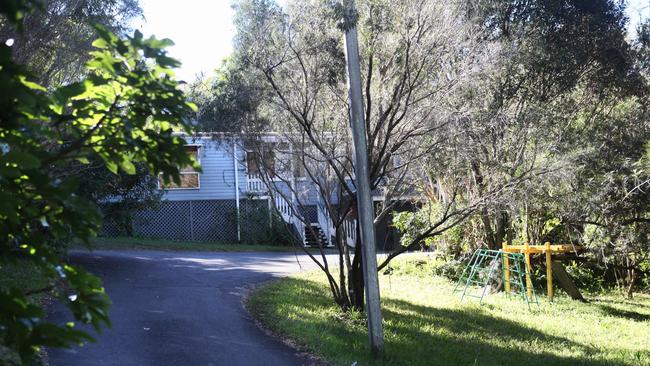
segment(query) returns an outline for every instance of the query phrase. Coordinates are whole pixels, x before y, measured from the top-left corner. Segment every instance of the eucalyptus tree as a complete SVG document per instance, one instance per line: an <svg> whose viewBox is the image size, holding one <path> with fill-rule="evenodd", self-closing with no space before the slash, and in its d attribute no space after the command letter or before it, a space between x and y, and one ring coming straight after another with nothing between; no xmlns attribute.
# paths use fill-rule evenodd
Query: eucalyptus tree
<svg viewBox="0 0 650 366"><path fill-rule="evenodd" d="M252 81L238 58L234 57L226 60L214 75L200 78L187 85L187 95L197 106L196 120L197 128L206 132L227 132L236 133L242 131L242 126L247 126L246 129L251 129L251 125L258 125L266 123L258 108L262 98L262 88Z"/></svg>
<svg viewBox="0 0 650 366"><path fill-rule="evenodd" d="M637 39L632 44L636 56L635 67L644 84L642 88L624 97L613 93L608 95L611 100L608 112L588 125L579 126L583 139L580 143L587 148L578 157L578 173L572 184L572 189L577 193L562 212L564 218L579 234L606 274L625 287L625 295L631 298L638 285L650 286L650 249L649 245L650 225L650 177L648 147L650 136L650 102L648 84L650 80L650 73L648 68L649 20L645 20L639 27Z"/></svg>
<svg viewBox="0 0 650 366"><path fill-rule="evenodd" d="M644 68L644 48L626 40L624 4L612 1L574 2L539 1L535 2L503 1L473 2L469 13L487 29L491 40L501 45L489 71L468 88L465 98L460 101L470 109L458 144L466 148L458 155L472 166L467 195L480 195L483 190L506 181L522 180L516 188L484 205L476 216L483 230L481 242L495 249L504 241L529 241L533 243L549 240L585 244L607 266L628 271L628 289L647 264L647 199L645 191L633 188L645 184L648 175L642 168L644 144L647 139L647 72ZM640 31L639 44L645 37Z"/></svg>
<svg viewBox="0 0 650 366"><path fill-rule="evenodd" d="M577 194L574 199L569 201L577 210L566 209L564 219L581 233L581 239L608 274L626 287L624 293L631 298L637 284L650 277L650 245L650 191L642 184L650 178L650 173L643 168L647 161L645 144L650 138L650 126L647 101L643 104L636 97L620 103L613 108L606 120L600 120L585 129L590 137L588 144L590 148L585 154L580 156L579 173L571 186Z"/></svg>
<svg viewBox="0 0 650 366"><path fill-rule="evenodd" d="M499 44L499 51L491 61L492 67L473 84L468 84L466 94L459 100L470 109L462 128L465 132L457 142L466 148L461 155L470 162L472 186L468 193L479 195L485 190L508 181L522 181L518 188L482 207L478 216L484 231L482 241L491 248L498 248L505 239L511 240L516 226L520 228L520 240L538 239L540 232L530 226L539 217L542 225L553 194L569 194L567 182L575 175L576 157L580 150L581 135L576 125L589 125L595 119L603 117L611 106L642 89L643 82L634 66L634 53L625 38L624 4L607 0L587 2L573 1L488 1L472 1L468 7L469 19L479 22L492 42Z"/></svg>

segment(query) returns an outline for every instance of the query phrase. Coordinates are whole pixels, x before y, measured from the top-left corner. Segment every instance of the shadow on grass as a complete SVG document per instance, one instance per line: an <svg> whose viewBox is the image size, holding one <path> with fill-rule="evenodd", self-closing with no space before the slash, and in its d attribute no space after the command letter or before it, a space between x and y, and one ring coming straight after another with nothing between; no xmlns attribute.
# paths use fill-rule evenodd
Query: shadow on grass
<svg viewBox="0 0 650 366"><path fill-rule="evenodd" d="M641 308L650 309L650 302L647 300L642 298L641 302L638 300L616 299L610 299L596 298L591 300L592 302L597 303L606 303L615 305L630 306Z"/></svg>
<svg viewBox="0 0 650 366"><path fill-rule="evenodd" d="M390 354L391 349L400 349L400 353L412 353L423 347L428 347L436 356L430 362L449 365L506 365L510 364L517 365L613 365L614 363L576 357L561 356L545 350L556 350L560 354L564 348L584 355L595 354L597 350L562 337L550 335L512 321L486 314L475 308L445 309L416 305L401 300L384 299L384 317L391 325L386 327L386 335L399 334L398 341L386 347ZM397 310L387 310L393 307ZM421 329L428 326L428 330ZM403 362L391 362L397 364Z"/></svg>
<svg viewBox="0 0 650 366"><path fill-rule="evenodd" d="M602 351L565 338L547 334L513 321L492 316L477 308L446 309L413 304L406 301L387 298L382 300L386 343L386 357L378 364L395 365L623 365L627 363L609 360L601 360ZM304 279L289 278L268 288L274 294L262 294L264 313L262 317L271 328L287 335L311 349L338 363L349 364L356 361L363 365L369 363L366 330L362 324L346 321L333 307L326 288L322 284Z"/></svg>
<svg viewBox="0 0 650 366"><path fill-rule="evenodd" d="M621 309L611 306L600 304L598 306L604 313L608 315L625 319L631 319L637 321L646 321L650 320L650 315L646 314L639 313L635 311L625 310Z"/></svg>

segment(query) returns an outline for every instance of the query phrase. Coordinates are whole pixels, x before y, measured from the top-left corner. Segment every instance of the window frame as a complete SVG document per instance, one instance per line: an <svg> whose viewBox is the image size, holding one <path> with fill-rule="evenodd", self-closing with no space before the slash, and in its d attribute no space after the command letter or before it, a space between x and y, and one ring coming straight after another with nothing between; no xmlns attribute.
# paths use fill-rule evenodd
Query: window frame
<svg viewBox="0 0 650 366"><path fill-rule="evenodd" d="M261 151L250 149L245 149L245 164L246 172L247 176L261 176L262 169L270 168L270 172L267 173L271 175L272 179L276 179L276 168L277 170L275 151L272 149L264 146ZM255 161L255 165L257 170L256 172L252 173L250 168L253 161ZM265 167L265 163L270 163L271 167Z"/></svg>
<svg viewBox="0 0 650 366"><path fill-rule="evenodd" d="M183 176L184 175L197 175L197 187L166 187L168 188L163 187L161 180L161 176L160 173L157 180L158 188L159 190L166 191L192 190L201 190L201 173L197 171L191 172L185 172L179 171L179 175ZM184 147L196 147L196 159L199 164L201 163L201 154L203 146L200 144L185 144Z"/></svg>
<svg viewBox="0 0 650 366"><path fill-rule="evenodd" d="M295 157L290 142L285 142L274 140L265 140L261 143L265 145L261 149L244 148L245 155L242 163L245 167L245 171L248 178L255 177L254 180L261 176L261 172L265 165L271 165L269 174L271 181L282 181L281 173L285 173L287 177L297 181L308 181L308 176L305 167L300 164ZM290 166L285 169L281 169L283 166L281 157L284 154L291 158ZM303 174L299 176L296 174L296 167L300 165ZM250 168L254 164L257 170L253 173ZM286 146L279 146L283 144ZM251 161L257 161L254 163Z"/></svg>

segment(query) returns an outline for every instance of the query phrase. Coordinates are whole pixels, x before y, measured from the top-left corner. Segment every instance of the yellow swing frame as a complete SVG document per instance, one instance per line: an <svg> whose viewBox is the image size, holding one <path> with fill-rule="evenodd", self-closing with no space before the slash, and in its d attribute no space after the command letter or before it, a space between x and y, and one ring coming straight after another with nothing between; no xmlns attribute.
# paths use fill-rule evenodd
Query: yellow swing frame
<svg viewBox="0 0 650 366"><path fill-rule="evenodd" d="M522 245L509 245L506 243L502 243L502 251L510 253L519 253L524 254L525 258L526 274L526 287L529 298L532 298L532 287L530 254L545 254L547 277L547 295L549 302L553 302L553 282L552 255L573 252L577 252L577 247L573 245L559 244L553 245L547 242L543 245L530 245L526 243ZM504 263L505 289L506 293L510 293L510 279L509 260L507 256L504 256Z"/></svg>

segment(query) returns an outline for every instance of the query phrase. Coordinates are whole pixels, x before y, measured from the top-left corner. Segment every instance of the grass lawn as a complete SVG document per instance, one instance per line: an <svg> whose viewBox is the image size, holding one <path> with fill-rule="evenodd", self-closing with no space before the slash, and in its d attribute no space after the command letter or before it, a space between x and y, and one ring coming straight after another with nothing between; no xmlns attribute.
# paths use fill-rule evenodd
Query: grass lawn
<svg viewBox="0 0 650 366"><path fill-rule="evenodd" d="M650 295L638 295L632 303L618 295L591 297L589 303L584 304L559 296L553 305L542 301L539 310L530 311L521 300L492 295L481 305L472 299L459 304L459 296L451 294L455 284L444 278L425 275L413 271L412 259L398 259L393 276L380 275L385 334L385 358L371 364L396 365L650 365ZM277 281L263 287L254 293L249 300L248 307L268 328L291 339L302 348L334 364L349 365L356 361L361 365L369 364L366 331L362 316L351 320L332 305L323 275L318 272L307 272Z"/></svg>
<svg viewBox="0 0 650 366"><path fill-rule="evenodd" d="M7 262L0 264L0 288L7 289L13 287L19 288L28 291L35 291L43 289L49 285L49 281L43 274L39 268L30 261L23 259L19 259L15 262ZM19 364L19 356L15 353L3 349L2 341L0 339L0 365L15 365ZM40 292L27 296L27 299L29 303L42 305L47 301L48 291ZM39 357L44 357L44 352L42 348Z"/></svg>
<svg viewBox="0 0 650 366"><path fill-rule="evenodd" d="M277 252L302 252L302 248L291 246L263 245L253 244L231 244L192 242L186 242L156 239L128 238L113 238L99 237L91 240L91 249L142 249L159 250L182 251L203 251L226 252L249 252L254 251ZM79 249L88 249L81 244L75 244L72 248Z"/></svg>
<svg viewBox="0 0 650 366"><path fill-rule="evenodd" d="M22 289L26 291L35 291L47 287L49 283L48 280L37 266L30 261L26 260L19 260L16 262L6 263L0 265L0 288L5 288L14 287ZM29 297L29 300L38 303L47 294L44 292L39 292Z"/></svg>

